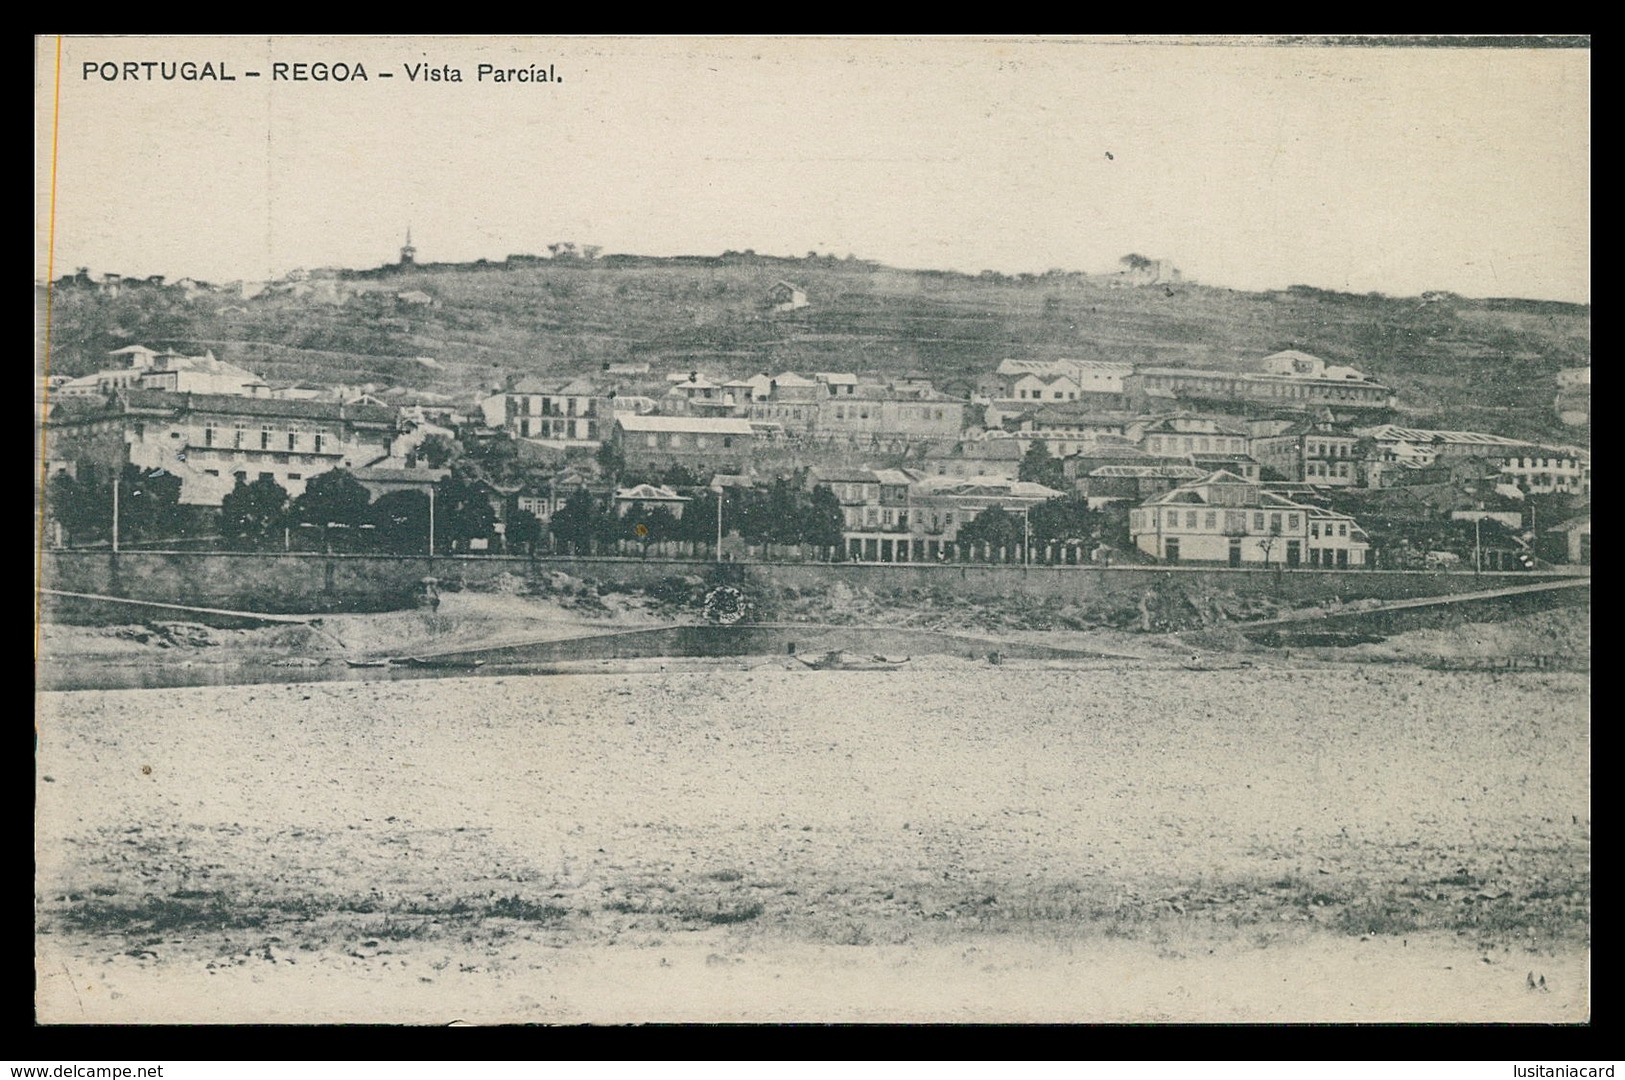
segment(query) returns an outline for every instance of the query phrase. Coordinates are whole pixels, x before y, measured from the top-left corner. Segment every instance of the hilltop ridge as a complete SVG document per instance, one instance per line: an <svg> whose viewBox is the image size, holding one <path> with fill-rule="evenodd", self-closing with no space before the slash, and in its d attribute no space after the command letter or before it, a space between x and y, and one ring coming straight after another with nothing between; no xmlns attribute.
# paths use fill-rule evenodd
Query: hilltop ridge
<svg viewBox="0 0 1625 1080"><path fill-rule="evenodd" d="M507 260L300 272L263 286L126 280L111 288L84 275L62 278L51 291L50 372L72 376L98 369L107 351L135 342L214 352L277 383L310 381L404 387L469 399L528 375L569 377L616 364L648 362L655 371L699 369L715 374L821 369L887 376L918 373L960 395L1004 357L1100 359L1169 366L1226 367L1294 347L1361 370L1396 389L1405 414L1420 424L1574 440L1578 432L1560 427L1552 408L1557 370L1590 364L1590 305L1515 299L1471 299L1434 291L1414 298L1350 294L1303 286L1268 292L1247 292L1181 281L1135 285L1123 274L1006 274L897 269L848 256L779 257L733 252L717 256L584 256L510 256ZM805 294L805 305L778 311L769 292L782 282Z"/></svg>

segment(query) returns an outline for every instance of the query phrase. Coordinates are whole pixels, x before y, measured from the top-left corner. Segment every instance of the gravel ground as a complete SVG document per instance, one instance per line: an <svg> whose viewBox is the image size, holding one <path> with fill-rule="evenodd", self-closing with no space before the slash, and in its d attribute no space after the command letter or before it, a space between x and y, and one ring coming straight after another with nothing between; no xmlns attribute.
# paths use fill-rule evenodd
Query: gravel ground
<svg viewBox="0 0 1625 1080"><path fill-rule="evenodd" d="M915 670L836 673L723 663L671 672L55 693L38 697L36 928L39 1020L46 1022L837 1020L1585 1020L1589 1015L1590 874L1589 681L1585 675L1459 673L1347 665L1239 670L1111 669L945 661Z"/></svg>

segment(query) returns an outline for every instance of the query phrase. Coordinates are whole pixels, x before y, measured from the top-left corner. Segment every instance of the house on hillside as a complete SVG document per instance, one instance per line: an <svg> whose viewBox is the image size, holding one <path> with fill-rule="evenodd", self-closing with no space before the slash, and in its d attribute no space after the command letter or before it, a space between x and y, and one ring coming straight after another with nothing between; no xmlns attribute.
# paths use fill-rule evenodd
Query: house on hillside
<svg viewBox="0 0 1625 1080"><path fill-rule="evenodd" d="M780 280L768 290L767 299L774 311L787 312L806 307L809 303L806 292L800 287L788 281Z"/></svg>
<svg viewBox="0 0 1625 1080"><path fill-rule="evenodd" d="M1359 437L1351 432L1331 424L1308 421L1296 421L1275 425L1269 434L1255 434L1250 441L1251 456L1281 479L1319 486L1352 487L1360 482L1358 451Z"/></svg>
<svg viewBox="0 0 1625 1080"><path fill-rule="evenodd" d="M524 378L502 396L501 423L496 425L517 438L570 445L597 446L604 436L604 424L611 412L612 399L603 395L593 383L585 379L558 381ZM488 420L493 410L487 407L488 400L480 405Z"/></svg>
<svg viewBox="0 0 1625 1080"><path fill-rule="evenodd" d="M271 388L267 382L251 371L218 359L208 350L201 356L184 356L171 350L154 355L149 366L142 371L140 383L142 388L181 393L216 394L230 394L261 397L271 395Z"/></svg>
<svg viewBox="0 0 1625 1080"><path fill-rule="evenodd" d="M674 464L701 469L732 472L745 472L755 446L756 434L750 421L744 418L640 415L618 411L614 416L611 439L619 447L627 464L634 467L662 468Z"/></svg>
<svg viewBox="0 0 1625 1080"><path fill-rule="evenodd" d="M933 446L923 457L922 469L929 475L965 479L998 479L1008 481L1016 481L1024 452L1019 441L1013 438L992 438L983 440L964 440L945 447Z"/></svg>

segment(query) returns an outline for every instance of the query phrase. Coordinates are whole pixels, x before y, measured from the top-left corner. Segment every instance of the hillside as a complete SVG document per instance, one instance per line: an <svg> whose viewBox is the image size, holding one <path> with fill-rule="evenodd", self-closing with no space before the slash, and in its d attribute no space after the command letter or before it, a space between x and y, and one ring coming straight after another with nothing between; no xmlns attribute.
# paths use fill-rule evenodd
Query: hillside
<svg viewBox="0 0 1625 1080"><path fill-rule="evenodd" d="M1412 422L1584 442L1586 429L1560 428L1552 412L1556 370L1590 363L1590 305L1429 295L1427 299L1344 294L1303 287L1258 294L1192 284L1125 287L1110 277L1054 272L1016 277L891 269L851 258L782 259L744 254L719 257L548 259L333 272L245 299L239 294L128 285L115 297L91 287L56 287L51 298L51 372L75 376L97 369L106 351L134 342L214 353L278 381L371 383L470 396L523 374L566 375L599 370L606 363L648 361L656 373L693 366L718 375L784 369L929 374L944 388L962 391L1005 356L1094 358L1172 365L1218 366L1293 347L1363 370L1395 387ZM805 290L810 306L791 312L771 311L766 292L782 278ZM411 304L396 297L407 290L428 294L432 304Z"/></svg>

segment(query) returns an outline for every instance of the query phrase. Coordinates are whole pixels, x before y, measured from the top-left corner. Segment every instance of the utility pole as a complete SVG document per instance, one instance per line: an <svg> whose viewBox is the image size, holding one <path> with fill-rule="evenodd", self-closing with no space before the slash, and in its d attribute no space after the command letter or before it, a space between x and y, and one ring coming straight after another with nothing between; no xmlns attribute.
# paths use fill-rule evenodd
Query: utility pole
<svg viewBox="0 0 1625 1080"><path fill-rule="evenodd" d="M115 469L113 489L112 514L111 547L112 553L117 554L119 550L119 524L121 473Z"/></svg>
<svg viewBox="0 0 1625 1080"><path fill-rule="evenodd" d="M1475 518L1475 579L1481 575L1482 565L1481 526L1482 518Z"/></svg>
<svg viewBox="0 0 1625 1080"><path fill-rule="evenodd" d="M1024 531L1023 558L1023 565L1026 566L1030 565L1030 522L1028 514L1030 508L1023 507Z"/></svg>
<svg viewBox="0 0 1625 1080"><path fill-rule="evenodd" d="M717 536L715 556L715 561L720 563L722 559L723 521L723 503L725 495L725 489L719 487L717 503Z"/></svg>
<svg viewBox="0 0 1625 1080"><path fill-rule="evenodd" d="M428 552L431 559L434 554L434 535L435 531L434 524L434 518L435 488L431 485L428 490L429 502L428 543Z"/></svg>

